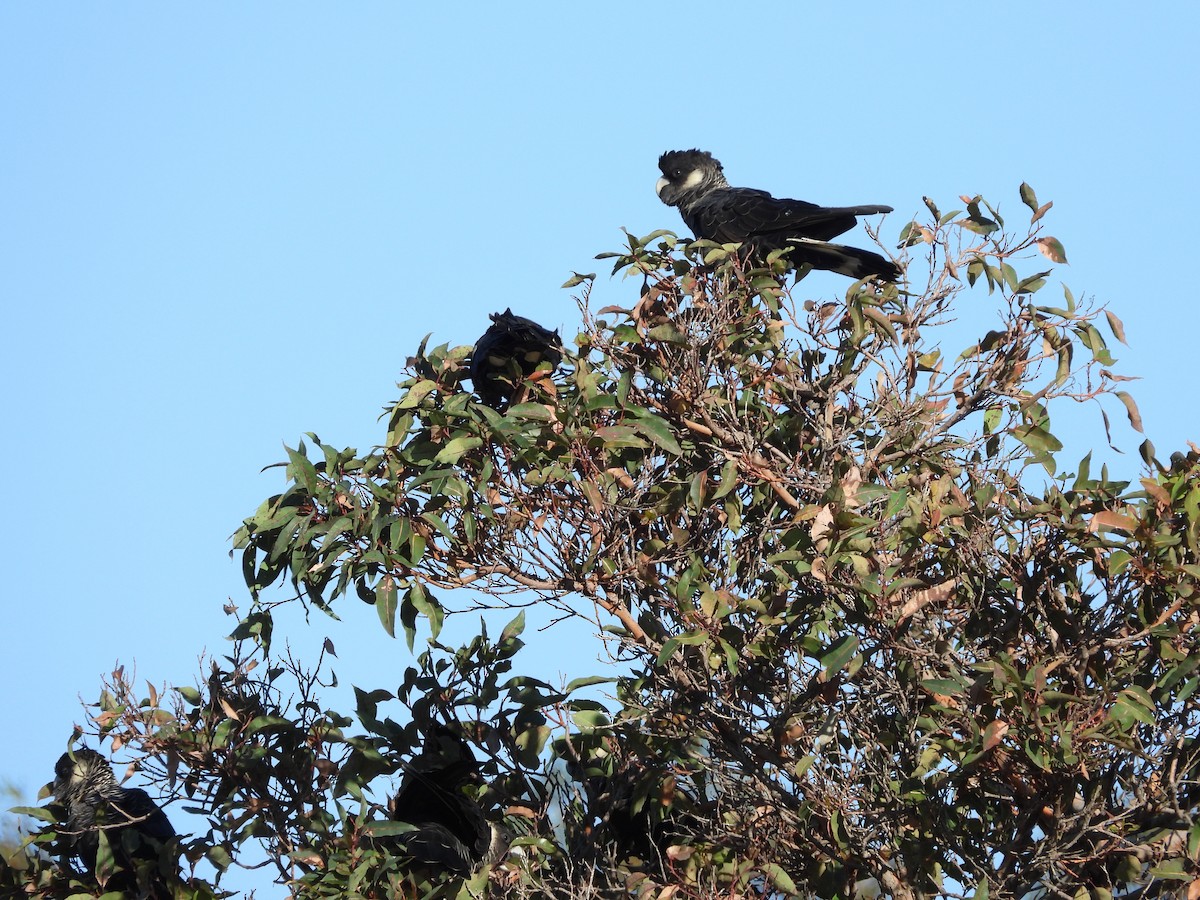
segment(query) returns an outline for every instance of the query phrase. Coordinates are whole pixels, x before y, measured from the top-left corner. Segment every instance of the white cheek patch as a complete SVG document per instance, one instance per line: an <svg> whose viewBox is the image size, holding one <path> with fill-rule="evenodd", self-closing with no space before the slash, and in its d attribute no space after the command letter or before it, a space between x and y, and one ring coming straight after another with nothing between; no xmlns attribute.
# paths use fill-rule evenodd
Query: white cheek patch
<svg viewBox="0 0 1200 900"><path fill-rule="evenodd" d="M698 186L704 179L704 175L703 171L699 169L695 169L688 175L683 185L683 189L688 189Z"/></svg>
<svg viewBox="0 0 1200 900"><path fill-rule="evenodd" d="M668 178L661 177L657 180L655 189L657 195L661 197L664 190L669 184Z"/></svg>

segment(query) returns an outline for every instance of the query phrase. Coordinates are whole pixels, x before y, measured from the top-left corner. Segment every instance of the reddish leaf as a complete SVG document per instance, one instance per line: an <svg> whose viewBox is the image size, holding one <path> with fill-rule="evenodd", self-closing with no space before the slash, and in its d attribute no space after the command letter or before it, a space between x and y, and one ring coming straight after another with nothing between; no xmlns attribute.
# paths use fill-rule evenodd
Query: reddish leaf
<svg viewBox="0 0 1200 900"><path fill-rule="evenodd" d="M1045 214L1053 205L1053 201L1049 201L1037 209L1031 218L1031 224L1036 222L1042 218Z"/></svg>

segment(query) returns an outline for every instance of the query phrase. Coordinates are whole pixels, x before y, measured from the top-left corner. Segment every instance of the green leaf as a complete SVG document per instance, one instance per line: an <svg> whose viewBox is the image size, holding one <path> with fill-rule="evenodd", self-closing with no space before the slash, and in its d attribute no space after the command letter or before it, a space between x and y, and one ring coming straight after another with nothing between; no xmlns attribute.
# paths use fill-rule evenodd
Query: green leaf
<svg viewBox="0 0 1200 900"><path fill-rule="evenodd" d="M612 720L604 710L577 710L572 712L571 719L581 730L585 732L609 728Z"/></svg>
<svg viewBox="0 0 1200 900"><path fill-rule="evenodd" d="M582 274L575 272L572 277L565 282L561 287L565 289L574 287L586 281L594 281L596 277L595 273Z"/></svg>
<svg viewBox="0 0 1200 900"><path fill-rule="evenodd" d="M959 681L951 679L923 679L920 683L922 687L931 693L941 695L950 696L954 696L962 694L966 687Z"/></svg>
<svg viewBox="0 0 1200 900"><path fill-rule="evenodd" d="M46 808L40 807L17 806L9 809L8 812L18 816L26 816L34 818L50 823L54 823L58 820L53 812Z"/></svg>
<svg viewBox="0 0 1200 900"><path fill-rule="evenodd" d="M407 409L419 406L422 400L437 388L437 384L430 380L420 380L408 390L404 397L396 405L396 409Z"/></svg>
<svg viewBox="0 0 1200 900"><path fill-rule="evenodd" d="M361 830L364 833L376 837L398 836L418 830L417 826L404 822L389 820L377 820L366 824Z"/></svg>
<svg viewBox="0 0 1200 900"><path fill-rule="evenodd" d="M704 632L690 632L670 638L664 642L658 657L658 665L663 665L669 660L680 646L700 644L708 639L709 635Z"/></svg>
<svg viewBox="0 0 1200 900"><path fill-rule="evenodd" d="M407 599L417 611L424 615L428 621L430 626L431 637L436 640L440 633L444 619L444 612L440 604L434 596L428 592L423 583L415 582L407 593Z"/></svg>
<svg viewBox="0 0 1200 900"><path fill-rule="evenodd" d="M737 463L735 459L731 458L724 463L721 471L719 484L711 498L714 502L724 497L737 486Z"/></svg>
<svg viewBox="0 0 1200 900"><path fill-rule="evenodd" d="M195 706L200 704L201 700L201 696L199 692L196 688L188 686L174 687L174 690L189 704Z"/></svg>
<svg viewBox="0 0 1200 900"><path fill-rule="evenodd" d="M1030 208L1031 212L1036 212L1039 206L1034 189L1028 184L1023 181L1019 189L1022 202Z"/></svg>
<svg viewBox="0 0 1200 900"><path fill-rule="evenodd" d="M389 636L395 637L395 621L398 602L398 590L392 575L385 575L380 581L375 590L375 606L381 622Z"/></svg>
<svg viewBox="0 0 1200 900"><path fill-rule="evenodd" d="M640 432L662 449L677 456L682 455L683 451L667 423L657 416L648 413L634 420L633 426Z"/></svg>
<svg viewBox="0 0 1200 900"><path fill-rule="evenodd" d="M857 637L850 635L835 641L830 647L820 658L821 663L827 676L831 676L842 669L857 654L859 647L859 641Z"/></svg>
<svg viewBox="0 0 1200 900"><path fill-rule="evenodd" d="M572 680L566 685L565 692L570 693L581 688L599 684L616 683L616 678L597 676L586 676Z"/></svg>
<svg viewBox="0 0 1200 900"><path fill-rule="evenodd" d="M967 219L958 221L956 224L981 236L986 236L999 230L1000 226L993 220L981 216L977 219Z"/></svg>
<svg viewBox="0 0 1200 900"><path fill-rule="evenodd" d="M527 402L511 406L505 414L506 418L525 420L529 421L552 422L554 417L552 411L546 405L533 402Z"/></svg>
<svg viewBox="0 0 1200 900"><path fill-rule="evenodd" d="M789 895L794 896L798 894L796 884L789 874L780 866L775 863L767 863L761 867L762 872L771 881L775 888Z"/></svg>
<svg viewBox="0 0 1200 900"><path fill-rule="evenodd" d="M1112 712L1113 716L1124 722L1133 719L1147 725L1152 725L1156 722L1153 712L1147 709L1140 703L1130 699L1126 692L1122 692L1114 705Z"/></svg>
<svg viewBox="0 0 1200 900"><path fill-rule="evenodd" d="M232 856L221 845L217 844L207 848L205 852L205 858L220 871L223 872L229 868L233 861Z"/></svg>
<svg viewBox="0 0 1200 900"><path fill-rule="evenodd" d="M650 329L647 333L647 337L653 340L669 343L684 345L688 344L688 337L675 326L669 323L660 325Z"/></svg>
<svg viewBox="0 0 1200 900"><path fill-rule="evenodd" d="M1032 424L1023 424L1012 429L1013 436L1036 454L1049 454L1061 450L1063 445L1054 435L1042 428Z"/></svg>
<svg viewBox="0 0 1200 900"><path fill-rule="evenodd" d="M501 633L498 643L503 643L517 637L524 631L525 625L525 611L521 610L504 628Z"/></svg>
<svg viewBox="0 0 1200 900"><path fill-rule="evenodd" d="M434 464L454 464L466 453L482 445L484 441L480 437L472 435L464 435L455 438L448 442L437 454L433 460Z"/></svg>
<svg viewBox="0 0 1200 900"><path fill-rule="evenodd" d="M1019 294L1034 293L1046 284L1046 276L1051 272L1042 272L1027 277L1020 280L1013 290L1014 294Z"/></svg>
<svg viewBox="0 0 1200 900"><path fill-rule="evenodd" d="M316 495L319 485L319 477L313 464L302 451L294 450L284 445L290 461L289 471L293 479L302 482L310 495Z"/></svg>

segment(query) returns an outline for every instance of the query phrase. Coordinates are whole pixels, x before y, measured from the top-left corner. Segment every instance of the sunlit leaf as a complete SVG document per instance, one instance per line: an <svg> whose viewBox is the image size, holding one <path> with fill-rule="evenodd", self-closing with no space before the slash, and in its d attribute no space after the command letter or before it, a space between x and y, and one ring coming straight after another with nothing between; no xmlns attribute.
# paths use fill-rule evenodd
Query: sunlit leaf
<svg viewBox="0 0 1200 900"><path fill-rule="evenodd" d="M1063 245L1057 238L1051 237L1037 238L1036 242L1040 252L1054 263L1067 263L1067 257Z"/></svg>
<svg viewBox="0 0 1200 900"><path fill-rule="evenodd" d="M398 591L394 579L389 575L385 575L380 581L375 590L375 607L385 631L391 636L395 637L395 620L398 603Z"/></svg>

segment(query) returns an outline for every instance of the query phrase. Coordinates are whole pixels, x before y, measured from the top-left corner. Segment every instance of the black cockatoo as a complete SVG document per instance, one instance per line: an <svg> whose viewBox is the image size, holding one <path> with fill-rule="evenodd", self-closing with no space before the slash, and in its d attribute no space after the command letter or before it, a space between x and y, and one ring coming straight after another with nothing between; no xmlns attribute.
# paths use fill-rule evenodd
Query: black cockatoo
<svg viewBox="0 0 1200 900"><path fill-rule="evenodd" d="M116 869L104 885L107 891L123 891L129 897L169 898L171 894L160 860L160 850L176 833L166 815L143 789L119 787L108 762L100 753L89 748L79 748L61 756L55 766L54 795L67 809L67 821L59 833L72 853L81 859L89 876L96 877L101 831L105 835Z"/></svg>
<svg viewBox="0 0 1200 900"><path fill-rule="evenodd" d="M548 362L553 370L562 361L562 343L557 331L551 331L526 318L513 314L511 309L489 315L492 323L475 345L471 359L470 372L475 391L485 404L499 410L504 409L512 399L524 379L534 372L541 363Z"/></svg>
<svg viewBox="0 0 1200 900"><path fill-rule="evenodd" d="M416 829L397 838L404 853L417 864L467 877L482 866L500 858L508 845L504 832L486 819L482 807L462 789L481 784L479 765L465 741L445 727L437 725L427 736L422 752L407 765L399 790L389 804L389 813L392 819L414 825Z"/></svg>
<svg viewBox="0 0 1200 900"><path fill-rule="evenodd" d="M895 263L872 251L830 243L831 239L854 227L859 216L891 212L892 207L881 205L824 207L805 201L775 198L766 191L729 186L720 162L707 152L696 149L663 153L658 164L663 174L655 188L662 203L678 207L685 223L697 238L722 243L740 242L750 255L761 262L772 250L793 246L789 256L792 266L807 264L814 268L833 271L858 279L874 276L887 281L898 281L903 273Z"/></svg>

